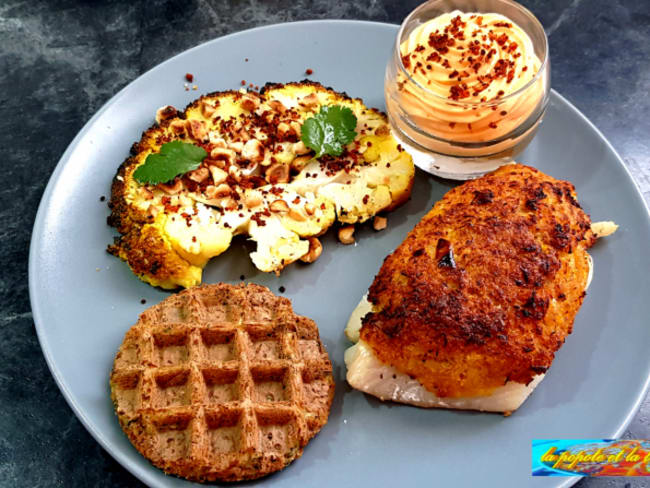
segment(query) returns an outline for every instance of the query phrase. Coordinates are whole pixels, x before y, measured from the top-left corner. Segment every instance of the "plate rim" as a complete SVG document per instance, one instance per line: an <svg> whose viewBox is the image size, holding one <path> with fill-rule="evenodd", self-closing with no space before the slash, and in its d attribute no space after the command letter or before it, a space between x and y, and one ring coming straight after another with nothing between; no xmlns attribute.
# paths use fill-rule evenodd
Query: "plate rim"
<svg viewBox="0 0 650 488"><path fill-rule="evenodd" d="M40 200L32 229L28 257L28 289L32 316L39 344L49 370L66 402L86 430L101 447L127 471L145 485L150 486L149 481L137 466L129 461L122 450L113 448L103 434L95 428L92 421L78 404L53 359L51 345L45 337L43 315L40 309L36 284L36 276L39 271L35 264L37 258L36 251L41 246L44 218L53 190L72 153L102 114L119 101L123 95L133 84L153 71L208 44L218 41L265 30L312 24L330 25L335 24L362 24L397 30L400 25L387 22L346 19L314 19L270 24L242 30L207 40L178 53L153 66L129 82L103 104L82 127L63 152L49 178ZM646 216L650 221L650 207L633 176L616 149L595 124L565 97L551 87L551 96L557 99L592 129L614 155L618 163L623 169L625 175L634 188L645 210ZM650 388L650 371L643 385L623 421L609 438L618 438L626 429L637 413ZM565 480L558 486L562 488L572 486L581 478L573 477Z"/></svg>

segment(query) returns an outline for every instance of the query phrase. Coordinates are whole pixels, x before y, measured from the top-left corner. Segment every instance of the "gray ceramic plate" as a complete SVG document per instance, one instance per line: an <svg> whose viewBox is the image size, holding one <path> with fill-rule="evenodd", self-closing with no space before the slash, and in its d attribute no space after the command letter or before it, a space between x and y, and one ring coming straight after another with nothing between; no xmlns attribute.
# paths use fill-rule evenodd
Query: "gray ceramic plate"
<svg viewBox="0 0 650 488"><path fill-rule="evenodd" d="M518 412L509 418L491 414L428 410L379 402L346 386L343 353L348 344L342 333L349 314L368 287L386 255L397 246L412 227L453 184L418 172L411 201L390 216L388 229L378 234L366 227L358 232L357 246L340 246L329 233L324 240L324 254L314 265L292 265L280 277L255 271L247 258L245 241L240 241L206 267L204 282L238 282L241 275L276 292L283 285L297 312L316 320L333 362L337 389L329 423L307 448L302 458L282 472L260 482L272 486L402 486L407 479L414 485L465 486L560 486L566 479L531 479L531 438L606 438L620 435L636 411L648 385L650 332L650 281L643 273L650 270L650 224L646 207L622 161L599 132L564 99L554 92L541 130L521 160L576 185L580 201L594 219L614 219L620 226L618 233L598 243L593 250L595 277L574 328L546 378ZM30 253L30 294L38 335L50 369L72 409L95 438L127 469L151 486L181 486L185 481L165 476L137 453L120 429L109 398L108 377L115 353L126 331L145 308L169 296L136 279L125 264L104 252L114 233L104 222L109 210L99 197L108 193L113 174L142 130L151 125L156 108L167 103L181 108L202 92L236 88L242 79L258 84L303 79L306 67L315 70L312 78L365 100L369 106L383 107L383 73L398 27L366 22L320 21L271 26L216 39L181 54L146 73L115 96L88 123L65 152L48 185L36 219ZM184 91L184 73L193 72L200 91Z"/></svg>

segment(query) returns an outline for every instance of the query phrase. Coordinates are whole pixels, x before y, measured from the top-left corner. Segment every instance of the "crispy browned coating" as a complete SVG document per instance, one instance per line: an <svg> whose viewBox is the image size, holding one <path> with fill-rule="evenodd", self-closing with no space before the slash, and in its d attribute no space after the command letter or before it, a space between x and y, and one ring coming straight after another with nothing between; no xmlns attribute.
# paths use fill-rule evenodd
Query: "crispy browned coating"
<svg viewBox="0 0 650 488"><path fill-rule="evenodd" d="M511 380L526 384L549 368L556 353L572 330L574 318L582 303L589 270L587 250L597 240L590 229L590 217L579 207L572 183L557 180L535 169L518 164L506 166L482 178L468 182L449 191L417 225L392 255L388 256L370 288L368 298L377 311L364 317L361 338L373 348L380 360L417 379L429 390L441 397L482 396Z"/></svg>

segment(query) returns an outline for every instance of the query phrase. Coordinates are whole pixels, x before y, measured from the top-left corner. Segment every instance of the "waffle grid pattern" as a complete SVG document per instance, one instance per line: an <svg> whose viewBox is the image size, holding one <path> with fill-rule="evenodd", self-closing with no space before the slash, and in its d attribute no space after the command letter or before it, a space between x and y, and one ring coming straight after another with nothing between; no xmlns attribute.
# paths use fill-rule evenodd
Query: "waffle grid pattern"
<svg viewBox="0 0 650 488"><path fill-rule="evenodd" d="M167 299L143 313L137 324L128 331L116 358L111 376L112 396L121 425L136 448L156 465L170 473L196 480L228 480L253 479L281 469L302 454L302 449L327 421L334 388L329 359L320 341L316 324L309 319L295 315L288 300L274 295L266 288L259 286L209 285L184 291Z"/></svg>

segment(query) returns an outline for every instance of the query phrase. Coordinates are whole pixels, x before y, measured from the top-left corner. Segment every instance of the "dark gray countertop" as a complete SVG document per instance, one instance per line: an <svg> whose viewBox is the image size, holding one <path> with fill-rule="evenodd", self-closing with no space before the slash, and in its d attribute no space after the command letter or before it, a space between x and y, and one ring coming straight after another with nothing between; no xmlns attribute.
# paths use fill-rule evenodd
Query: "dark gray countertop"
<svg viewBox="0 0 650 488"><path fill-rule="evenodd" d="M35 334L27 288L28 247L35 214L46 182L66 147L92 114L122 87L156 64L203 41L258 25L318 18L364 19L398 23L419 1L235 0L175 0L91 2L72 0L34 2L7 0L0 2L0 139L4 177L0 195L0 299L4 306L0 314L0 411L0 486L138 486L138 481L125 471L93 440L67 406L47 368ZM552 86L583 111L615 146L643 191L646 201L650 201L650 2L646 0L527 0L523 1L542 21L551 40ZM625 432L626 438L650 438L650 397ZM640 479L586 479L577 486L590 488L610 486L645 487L650 483Z"/></svg>

